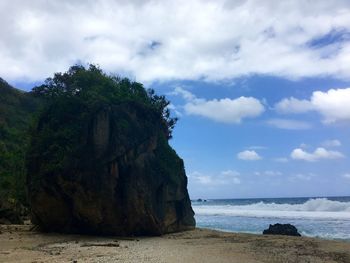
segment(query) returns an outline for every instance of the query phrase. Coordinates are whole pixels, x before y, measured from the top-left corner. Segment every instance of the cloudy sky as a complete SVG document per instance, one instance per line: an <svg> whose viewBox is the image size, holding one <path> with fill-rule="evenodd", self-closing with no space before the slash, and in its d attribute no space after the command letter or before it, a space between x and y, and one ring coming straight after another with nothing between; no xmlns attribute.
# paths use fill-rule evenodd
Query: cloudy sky
<svg viewBox="0 0 350 263"><path fill-rule="evenodd" d="M251 0L243 1L206 0L164 1L114 1L110 0L88 1L1 0L0 7L0 76L19 89L28 90L55 72L67 70L69 66L78 63L96 63L105 71L127 77L143 83L148 88L153 88L170 98L172 112L180 118L171 143L185 162L191 198L225 198L350 195L350 1Z"/></svg>

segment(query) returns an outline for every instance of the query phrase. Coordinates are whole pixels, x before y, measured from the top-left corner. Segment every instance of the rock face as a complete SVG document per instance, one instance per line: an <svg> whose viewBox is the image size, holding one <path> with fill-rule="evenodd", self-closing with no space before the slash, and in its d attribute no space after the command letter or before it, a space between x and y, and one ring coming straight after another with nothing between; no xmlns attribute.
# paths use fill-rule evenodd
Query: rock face
<svg viewBox="0 0 350 263"><path fill-rule="evenodd" d="M61 158L70 159L59 168L47 173L47 156L35 145L41 142L34 142L28 162L28 190L31 206L32 221L44 230L71 233L105 234L120 235L159 235L164 233L180 231L194 228L195 224L194 215L187 190L187 179L184 168L183 162L169 145L166 136L155 120L154 114L139 104L130 102L101 109L91 116L89 121L80 136L80 155L67 153ZM42 134L51 124L50 119L40 120L37 130L38 135ZM54 123L64 126L68 119L64 117Z"/></svg>
<svg viewBox="0 0 350 263"><path fill-rule="evenodd" d="M269 228L263 231L263 234L278 235L298 236L301 236L298 232L297 228L294 226L290 224L282 224L276 223L278 224L270 225L269 224Z"/></svg>
<svg viewBox="0 0 350 263"><path fill-rule="evenodd" d="M23 224L23 221L20 216L20 213L15 210L14 207L9 206L11 205L4 204L0 202L0 224Z"/></svg>

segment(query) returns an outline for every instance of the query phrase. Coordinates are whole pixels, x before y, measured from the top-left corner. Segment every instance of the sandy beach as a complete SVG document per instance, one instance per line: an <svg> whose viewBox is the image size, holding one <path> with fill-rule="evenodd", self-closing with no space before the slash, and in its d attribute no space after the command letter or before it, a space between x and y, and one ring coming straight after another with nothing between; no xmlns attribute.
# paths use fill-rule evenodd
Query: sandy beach
<svg viewBox="0 0 350 263"><path fill-rule="evenodd" d="M350 263L350 243L302 237L269 236L246 234L229 233L203 229L165 235L160 237L139 237L131 238L109 237L100 237L41 233L36 231L31 231L31 225L18 226L14 225L2 225L0 237L0 262L93 262L165 262L169 263L178 262L229 262L246 263L267 262L271 263L290 262L312 262L335 262Z"/></svg>

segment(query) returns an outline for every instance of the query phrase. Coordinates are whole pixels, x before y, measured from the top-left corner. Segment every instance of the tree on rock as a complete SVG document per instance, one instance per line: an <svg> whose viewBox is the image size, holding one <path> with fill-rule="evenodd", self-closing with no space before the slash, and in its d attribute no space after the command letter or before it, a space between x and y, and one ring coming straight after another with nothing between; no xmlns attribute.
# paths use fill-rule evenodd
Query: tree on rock
<svg viewBox="0 0 350 263"><path fill-rule="evenodd" d="M44 230L75 233L109 234L126 235L134 234L141 235L149 234L154 235L193 228L195 223L187 189L187 178L185 174L183 162L168 143L177 119L171 117L167 107L169 103L164 96L158 96L152 91L146 91L142 84L103 73L98 67L92 65L87 69L81 66L71 67L67 73L56 73L53 78L48 78L44 85L34 88L32 92L35 96L43 97L48 102L38 118L37 124L32 133L30 148L27 155L28 180L28 190L31 207L32 220Z"/></svg>

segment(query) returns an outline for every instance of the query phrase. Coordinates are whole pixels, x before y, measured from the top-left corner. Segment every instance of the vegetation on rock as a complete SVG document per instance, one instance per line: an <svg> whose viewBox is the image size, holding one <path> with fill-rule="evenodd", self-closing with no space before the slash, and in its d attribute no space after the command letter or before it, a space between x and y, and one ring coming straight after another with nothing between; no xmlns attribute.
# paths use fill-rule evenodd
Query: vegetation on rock
<svg viewBox="0 0 350 263"><path fill-rule="evenodd" d="M71 67L67 73L58 73L52 78L47 79L44 85L33 88L32 95L46 101L46 105L40 114L36 126L32 131L30 148L27 156L28 178L28 186L33 222L48 231L128 235L133 234L159 234L191 228L195 223L187 189L187 178L185 174L183 162L168 143L177 118L171 118L167 107L169 103L164 96L158 96L152 90L146 91L140 83L107 75L94 65L87 68L80 66Z"/></svg>
<svg viewBox="0 0 350 263"><path fill-rule="evenodd" d="M29 131L30 125L33 121L36 112L41 104L40 99L35 98L32 94L15 89L0 78L0 202L0 207L9 205L18 208L28 205L25 190L25 176L26 172L25 161L25 156L29 143Z"/></svg>
<svg viewBox="0 0 350 263"><path fill-rule="evenodd" d="M114 76L110 76L102 72L102 70L94 65L90 65L88 69L82 66L78 65L71 67L66 73L56 73L53 78L48 78L43 85L33 88L32 93L38 97L43 97L47 99L51 108L57 105L69 106L70 110L78 112L83 109L84 113L97 111L102 108L112 104L114 105L127 102L136 102L148 107L159 115L159 120L164 123L164 128L167 133L167 137L171 139L171 133L178 119L170 117L170 112L167 106L171 103L163 96L156 95L153 89L146 90L141 83L133 82L126 78L121 78Z"/></svg>
<svg viewBox="0 0 350 263"><path fill-rule="evenodd" d="M192 228L195 223L187 189L187 179L182 161L168 143L177 119L170 116L169 103L164 96L157 96L153 90L145 90L142 84L103 73L98 67L91 65L87 68L80 66L74 66L64 73L56 73L53 78L48 78L43 85L35 87L31 92L18 91L0 78L0 212L7 215L15 215L23 213L23 208L31 205L33 220L44 229L57 231L74 232L133 234L158 234ZM13 217L6 216L2 218L7 222ZM26 187L28 188L29 199L27 198Z"/></svg>

